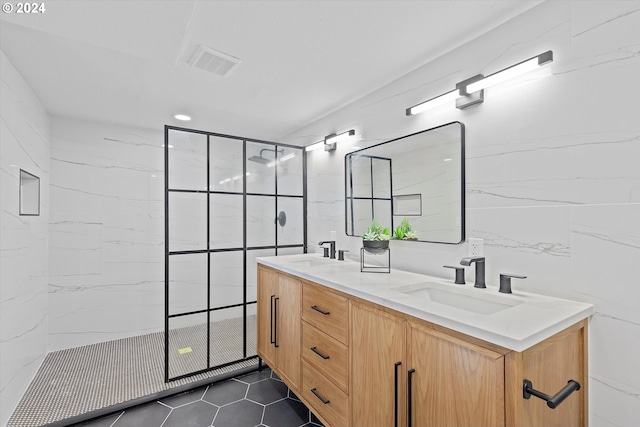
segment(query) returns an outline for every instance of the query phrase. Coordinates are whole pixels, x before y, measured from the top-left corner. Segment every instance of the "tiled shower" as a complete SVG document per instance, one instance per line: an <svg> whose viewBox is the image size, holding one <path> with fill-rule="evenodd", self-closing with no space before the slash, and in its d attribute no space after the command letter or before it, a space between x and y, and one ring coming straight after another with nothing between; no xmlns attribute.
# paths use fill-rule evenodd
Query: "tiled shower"
<svg viewBox="0 0 640 427"><path fill-rule="evenodd" d="M116 128L101 124L57 118L51 122L50 165L56 177L50 185L42 185L42 216L31 218L31 224L48 216L50 235L46 246L50 259L48 304L41 312L49 326L48 355L42 367L62 374L54 377L46 376L23 396L14 425L33 425L36 413L49 421L92 411L115 400L133 398L185 385L257 363L255 344L256 256L302 253L305 249L305 162L301 148L184 129L164 132ZM135 372L128 369L102 377L82 371L89 365L104 373L118 364L112 357L118 353ZM55 392L63 392L65 383L81 395L96 397L91 404L75 405ZM165 376L174 379L196 372L200 374L163 385ZM77 382L95 383L100 391L93 392ZM128 390L124 395L107 387L112 384ZM248 159L260 156L271 161L263 164ZM164 320L169 331L165 354ZM76 348L84 365L75 365ZM55 198L50 214L48 197ZM165 282L165 255L169 274ZM66 407L55 411L56 401ZM165 183L165 166L170 170ZM170 361L165 372L165 357ZM46 183L49 175L40 175ZM165 306L165 289L169 297Z"/></svg>

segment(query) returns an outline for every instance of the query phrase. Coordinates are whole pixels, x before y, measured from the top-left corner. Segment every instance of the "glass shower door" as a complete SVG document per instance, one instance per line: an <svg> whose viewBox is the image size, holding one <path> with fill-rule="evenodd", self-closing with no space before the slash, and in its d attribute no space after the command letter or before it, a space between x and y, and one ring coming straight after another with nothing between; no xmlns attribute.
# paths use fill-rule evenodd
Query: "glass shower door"
<svg viewBox="0 0 640 427"><path fill-rule="evenodd" d="M297 147L167 126L165 130L165 250L165 380L170 381L256 358L256 257L306 252L306 182L304 150Z"/></svg>

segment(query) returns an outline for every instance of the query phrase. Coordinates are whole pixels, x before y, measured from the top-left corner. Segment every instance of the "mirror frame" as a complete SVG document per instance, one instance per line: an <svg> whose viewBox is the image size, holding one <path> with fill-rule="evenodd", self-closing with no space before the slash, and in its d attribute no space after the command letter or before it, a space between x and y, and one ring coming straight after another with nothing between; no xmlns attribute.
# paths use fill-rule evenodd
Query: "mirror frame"
<svg viewBox="0 0 640 427"><path fill-rule="evenodd" d="M460 240L455 242L446 242L431 240L403 240L407 241L456 245L464 242L466 238L466 208L465 193L466 183L465 160L465 124L459 121L453 121L444 124L389 140L364 148L358 149L346 154L344 160L344 194L345 198L344 213L345 234L350 237L361 237L361 235L353 234L348 234L348 220L347 215L349 210L348 205L350 199L347 194L349 178L348 159L350 155L386 144L396 142L400 140L455 124L460 125L460 164L461 168L460 173L460 216L461 220L460 233ZM394 231L393 216L393 187L391 187L391 228L392 236Z"/></svg>

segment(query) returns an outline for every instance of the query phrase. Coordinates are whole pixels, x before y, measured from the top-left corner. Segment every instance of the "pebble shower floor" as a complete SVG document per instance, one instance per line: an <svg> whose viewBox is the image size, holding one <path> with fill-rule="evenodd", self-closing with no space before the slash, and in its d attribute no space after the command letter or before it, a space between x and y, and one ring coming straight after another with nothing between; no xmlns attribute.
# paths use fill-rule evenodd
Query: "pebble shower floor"
<svg viewBox="0 0 640 427"><path fill-rule="evenodd" d="M232 372L239 369L256 366L258 360L251 360L169 383L164 383L164 332L150 334L52 352L47 355L36 375L7 423L7 427L38 427L134 400ZM212 363L221 364L238 357L231 358L224 350L242 348L241 319L230 319L217 323L211 340L218 343L221 350L212 355ZM248 317L247 336L256 337L255 315ZM247 354L256 354L255 340L249 340ZM195 371L185 365L183 372Z"/></svg>

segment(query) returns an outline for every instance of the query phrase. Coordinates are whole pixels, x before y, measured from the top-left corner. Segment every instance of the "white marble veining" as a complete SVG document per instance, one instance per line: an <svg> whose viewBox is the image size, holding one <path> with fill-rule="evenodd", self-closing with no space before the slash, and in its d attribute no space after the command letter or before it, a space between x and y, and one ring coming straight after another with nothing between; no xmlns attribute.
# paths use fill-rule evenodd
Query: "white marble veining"
<svg viewBox="0 0 640 427"><path fill-rule="evenodd" d="M162 330L164 310L164 137L161 129L155 132L54 117L52 132L52 205L50 240L51 274L49 282L50 351ZM287 222L284 227L274 225L276 197L271 196L247 195L247 245L252 246L274 245L276 234L280 244L302 244L302 198L278 197L278 209L286 212ZM170 192L169 197L169 251L207 250L207 195L202 193ZM168 145L170 168L169 184L171 189L206 190L206 136L171 131ZM174 313L206 308L206 278L207 256L201 255L176 255L171 257L170 311ZM211 193L210 198L210 249L241 248L243 244L243 195ZM212 276L210 299L214 308L243 302L242 252L211 254ZM220 184L227 177L242 176L242 141L211 137L210 166L212 191L242 191L241 178ZM300 178L302 170L301 160L293 157L273 167L247 161L247 186L254 192L274 191L275 173L277 168L279 192L289 195L301 194ZM272 147L264 144L247 143L247 155L259 155L260 149ZM248 301L256 300L255 277L248 277ZM249 266L258 255L252 251L248 256ZM226 309L220 316L236 315ZM274 253L257 251L262 256ZM265 157L275 153L264 152Z"/></svg>
<svg viewBox="0 0 640 427"><path fill-rule="evenodd" d="M289 135L285 140L307 144L316 141L330 129L357 128L362 139L356 143L340 145L334 154L315 151L308 154L309 186L309 244L327 237L330 230L343 230L343 158L353 145L363 147L456 120L463 122L466 128L466 237L483 237L489 285L497 285L499 273L521 273L529 278L512 282L515 289L595 304L596 315L592 318L590 404L590 426L632 427L638 424L640 401L640 365L634 362L639 350L628 342L640 342L640 284L637 279L640 187L640 124L636 99L640 98L640 1L548 1L355 102ZM407 118L404 109L453 88L457 82L476 74L493 72L550 49L555 53L550 76L517 87L487 88L483 104L461 111L450 105ZM441 268L467 256L467 245L442 245L391 241L392 267L450 279L452 273ZM359 240L337 233L338 247L348 249L353 259L361 244ZM467 269L467 281L473 281L473 269Z"/></svg>
<svg viewBox="0 0 640 427"><path fill-rule="evenodd" d="M329 261L316 254L307 254L282 257L259 258L257 262L346 293L440 325L515 351L523 351L532 346L594 313L593 305L518 291L508 295L498 293L495 287L479 290L470 285L466 286L455 285L452 281L393 269L389 274L370 274L361 272L359 263L348 261ZM488 312L478 313L430 298L402 293L407 290L419 290L425 281L433 289L454 297L473 298L473 310L487 306ZM495 303L503 306L500 311L492 312Z"/></svg>
<svg viewBox="0 0 640 427"><path fill-rule="evenodd" d="M47 337L49 317L47 307L47 284L49 272L48 242L49 236L49 134L50 118L42 104L4 54L0 51L0 78L1 82L0 115L0 334L0 425L4 425L42 362L47 351ZM19 182L20 168L40 178L40 216L19 216Z"/></svg>
<svg viewBox="0 0 640 427"><path fill-rule="evenodd" d="M162 330L164 306L164 257L163 133L134 129L126 129L94 123L55 117L52 122L51 157L52 180L51 185L52 200L49 249L50 255L49 302L49 350L56 350Z"/></svg>
<svg viewBox="0 0 640 427"><path fill-rule="evenodd" d="M640 281L637 276L640 258L640 203L632 204L580 206L572 208L571 228L572 266L572 275L575 280L573 290L583 295L585 300L598 301L598 311L604 315L613 316L623 321L630 322L640 327L640 311L637 306L640 299ZM636 332L640 339L640 329ZM640 390L640 380L637 384Z"/></svg>

